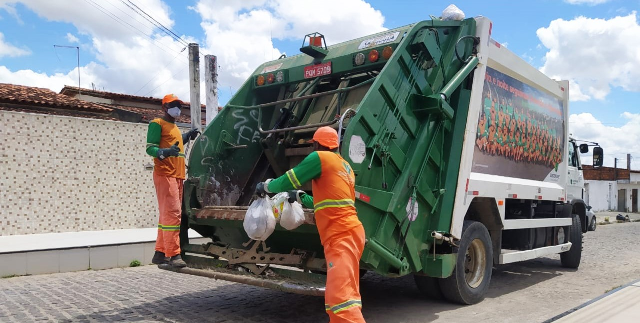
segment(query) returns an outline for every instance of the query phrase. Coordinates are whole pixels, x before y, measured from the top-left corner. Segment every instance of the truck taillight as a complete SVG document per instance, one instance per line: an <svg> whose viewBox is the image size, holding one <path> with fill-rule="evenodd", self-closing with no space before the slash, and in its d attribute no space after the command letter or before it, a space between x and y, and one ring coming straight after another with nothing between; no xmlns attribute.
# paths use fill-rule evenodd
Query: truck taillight
<svg viewBox="0 0 640 323"><path fill-rule="evenodd" d="M370 51L368 57L369 61L372 62L372 63L377 61L379 57L379 54L377 50L374 49Z"/></svg>
<svg viewBox="0 0 640 323"><path fill-rule="evenodd" d="M256 80L256 84L259 86L261 86L265 84L265 77L263 75L259 75Z"/></svg>
<svg viewBox="0 0 640 323"><path fill-rule="evenodd" d="M383 48L382 55L383 59L388 60L391 56L393 52L393 48L391 46L387 46Z"/></svg>
<svg viewBox="0 0 640 323"><path fill-rule="evenodd" d="M267 75L266 82L270 84L274 82L275 78L274 74L272 73L270 73Z"/></svg>

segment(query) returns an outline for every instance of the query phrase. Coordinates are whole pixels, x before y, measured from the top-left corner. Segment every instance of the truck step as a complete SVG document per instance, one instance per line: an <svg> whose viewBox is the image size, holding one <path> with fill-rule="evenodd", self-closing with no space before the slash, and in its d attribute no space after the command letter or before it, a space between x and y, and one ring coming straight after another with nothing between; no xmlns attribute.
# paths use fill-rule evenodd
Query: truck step
<svg viewBox="0 0 640 323"><path fill-rule="evenodd" d="M548 255L560 253L565 252L570 250L572 243L568 242L560 245L544 247L535 249L522 251L520 250L511 250L503 249L499 257L499 264L504 264L528 260Z"/></svg>

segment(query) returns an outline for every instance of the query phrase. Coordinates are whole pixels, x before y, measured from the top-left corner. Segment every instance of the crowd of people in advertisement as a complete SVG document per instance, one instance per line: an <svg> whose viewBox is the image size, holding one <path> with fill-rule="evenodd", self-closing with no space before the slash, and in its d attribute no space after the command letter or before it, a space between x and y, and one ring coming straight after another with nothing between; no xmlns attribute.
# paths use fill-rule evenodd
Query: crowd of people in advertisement
<svg viewBox="0 0 640 323"><path fill-rule="evenodd" d="M500 97L485 87L483 98L483 106L481 110L477 130L476 145L482 153L495 156L501 156L515 162L543 165L554 169L562 161L563 139L563 131L562 116L554 117L549 113L544 113L540 107L533 106L523 99L504 96Z"/></svg>

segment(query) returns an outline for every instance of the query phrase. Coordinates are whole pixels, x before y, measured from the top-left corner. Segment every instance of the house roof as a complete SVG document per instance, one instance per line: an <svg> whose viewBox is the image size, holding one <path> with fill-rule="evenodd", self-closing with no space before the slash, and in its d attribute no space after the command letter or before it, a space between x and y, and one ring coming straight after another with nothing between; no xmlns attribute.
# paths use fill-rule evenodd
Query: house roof
<svg viewBox="0 0 640 323"><path fill-rule="evenodd" d="M0 83L0 103L10 104L23 106L51 108L80 111L84 112L103 113L109 113L113 111L112 109L95 103L79 100L65 95L59 94L49 89L4 83Z"/></svg>
<svg viewBox="0 0 640 323"><path fill-rule="evenodd" d="M161 105L162 99L160 98L148 97L132 95L112 92L93 90L89 89L81 88L65 85L59 93L68 96L73 96L78 94L79 91L82 94L89 95L94 97L98 97L110 99L123 99L156 104Z"/></svg>
<svg viewBox="0 0 640 323"><path fill-rule="evenodd" d="M153 109L136 107L117 105L112 106L115 108L124 110L136 113L142 115L142 122L149 122L154 119L162 117L165 113L160 109ZM176 121L182 123L190 123L190 116L186 115L182 115L178 117Z"/></svg>
<svg viewBox="0 0 640 323"><path fill-rule="evenodd" d="M148 103L155 104L160 106L162 102L161 98L148 97L132 95L120 93L111 92L103 91L81 88L65 85L60 93L68 96L72 96L77 95L80 90L81 94L108 99L117 100L125 100ZM190 103L184 100L182 100L185 105L190 106ZM201 104L201 109L205 109L207 105Z"/></svg>

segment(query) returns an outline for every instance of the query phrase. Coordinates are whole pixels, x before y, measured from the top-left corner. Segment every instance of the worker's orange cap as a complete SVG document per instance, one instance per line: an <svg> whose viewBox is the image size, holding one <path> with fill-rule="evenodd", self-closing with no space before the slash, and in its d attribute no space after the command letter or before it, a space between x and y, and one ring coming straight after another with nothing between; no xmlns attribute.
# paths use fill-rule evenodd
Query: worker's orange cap
<svg viewBox="0 0 640 323"><path fill-rule="evenodd" d="M321 145L330 149L336 149L339 145L339 139L336 130L328 126L324 126L317 129L313 137L312 142L317 142Z"/></svg>
<svg viewBox="0 0 640 323"><path fill-rule="evenodd" d="M168 94L164 96L162 100L162 104L163 104L175 101L180 101L176 95L172 94Z"/></svg>

